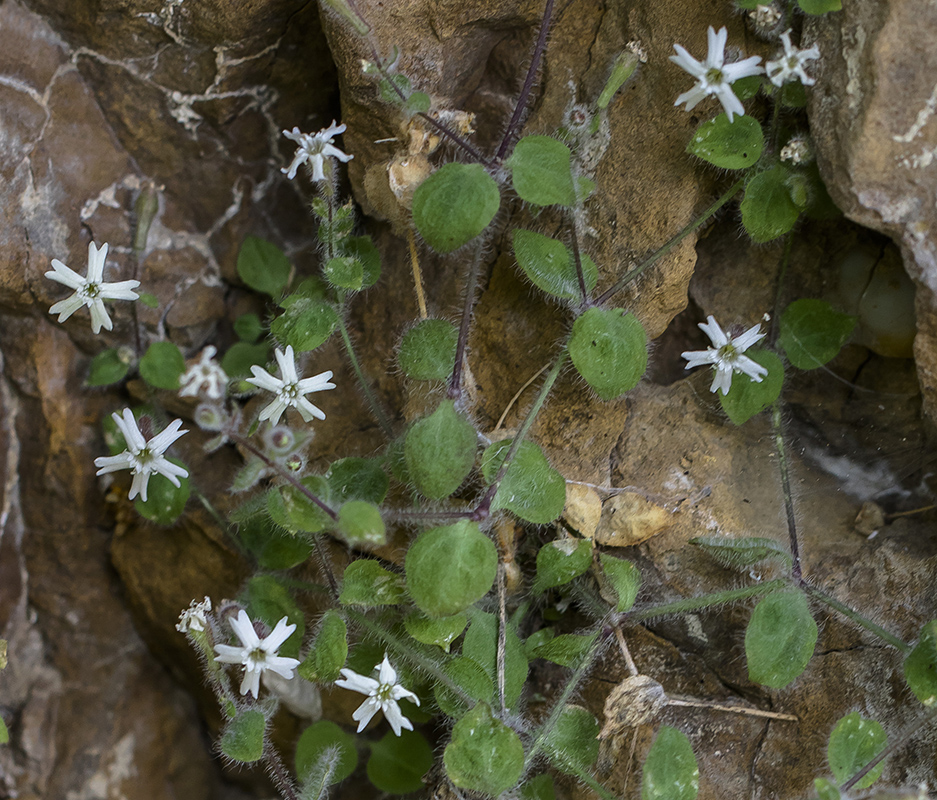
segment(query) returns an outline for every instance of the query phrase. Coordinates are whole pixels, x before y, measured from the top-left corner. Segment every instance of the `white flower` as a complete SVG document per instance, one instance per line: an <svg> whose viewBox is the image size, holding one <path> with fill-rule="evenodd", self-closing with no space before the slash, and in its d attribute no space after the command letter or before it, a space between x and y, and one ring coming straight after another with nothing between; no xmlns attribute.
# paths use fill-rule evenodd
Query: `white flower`
<svg viewBox="0 0 937 800"><path fill-rule="evenodd" d="M176 419L160 433L149 440L145 440L137 425L131 409L124 409L121 416L113 412L112 417L123 435L127 445L127 450L115 456L99 457L95 459L95 466L99 467L97 476L124 469L130 469L134 474L129 500L139 495L143 501L147 501L147 486L150 475L154 473L162 474L178 488L181 484L178 477L188 477L187 470L174 464L163 456L168 447L188 431L180 429L183 420Z"/></svg>
<svg viewBox="0 0 937 800"><path fill-rule="evenodd" d="M207 615L212 609L210 598L207 595L202 602L192 600L189 607L180 614L179 621L176 626L176 630L183 633L204 631L207 626Z"/></svg>
<svg viewBox="0 0 937 800"><path fill-rule="evenodd" d="M181 377L180 396L196 396L205 385L205 396L215 400L221 399L224 395L228 377L222 368L215 362L214 357L217 351L215 347L210 345L202 351L199 362L190 367Z"/></svg>
<svg viewBox="0 0 937 800"><path fill-rule="evenodd" d="M103 274L108 248L106 243L98 250L92 241L89 245L89 255L87 276L83 277L72 270L58 259L53 259L51 263L53 270L45 272L45 276L74 290L74 294L66 299L55 303L50 309L50 314L59 314L58 322L63 322L82 306L90 307L93 333L98 334L102 327L112 331L113 325L103 302L106 299L137 300L139 296L132 290L139 286L140 282L136 280L119 281L108 284L103 281Z"/></svg>
<svg viewBox="0 0 937 800"><path fill-rule="evenodd" d="M298 127L294 127L292 131L283 131L283 135L298 144L298 148L289 167L280 170L290 179L294 178L299 167L304 163L308 163L312 171L312 180L317 181L325 181L325 176L323 168L326 157L334 157L345 163L352 159L352 155L346 154L333 145L333 137L346 131L346 124L339 125L333 120L332 125L314 134L306 134L301 132Z"/></svg>
<svg viewBox="0 0 937 800"><path fill-rule="evenodd" d="M790 34L790 29L781 35L784 48L784 53L777 59L766 63L767 74L771 83L779 87L788 82L799 78L803 85L812 85L816 82L806 74L804 68L808 60L815 60L820 58L820 53L817 45L803 51L791 45Z"/></svg>
<svg viewBox="0 0 937 800"><path fill-rule="evenodd" d="M688 361L685 370L710 363L715 369L715 376L711 388L712 393L722 389L723 395L729 394L733 372L743 373L759 384L768 372L766 368L751 359L743 355L744 351L763 338L766 334L760 332L760 324L753 327L738 337L732 338L725 334L713 316L708 315L708 324L700 322L699 326L711 340L714 346L702 351L688 351L681 354Z"/></svg>
<svg viewBox="0 0 937 800"><path fill-rule="evenodd" d="M237 617L230 619L231 626L241 642L241 646L215 645L215 649L219 654L214 661L231 664L242 664L246 669L240 688L241 695L251 693L256 699L259 695L260 677L264 671L270 670L289 680L293 677L294 670L301 663L298 659L278 656L276 652L296 628L296 624L288 624L286 616L280 619L271 633L262 640L258 635L246 611L241 608Z"/></svg>
<svg viewBox="0 0 937 800"><path fill-rule="evenodd" d="M363 676L347 668L341 670L342 678L335 682L337 686L367 695L367 698L352 715L353 719L359 723L357 732L361 732L379 710L383 712L397 737L401 735L401 729L413 730L412 724L401 712L397 701L405 698L411 700L419 707L420 702L417 696L397 683L397 673L390 663L385 652L384 660L375 667L377 678Z"/></svg>
<svg viewBox="0 0 937 800"><path fill-rule="evenodd" d="M697 85L677 98L675 105L686 103L688 112L709 95L716 95L723 107L731 123L735 114L744 115L744 108L732 90L731 84L739 79L760 74L765 70L759 65L761 56L754 56L732 64L724 64L724 51L728 34L724 26L717 33L711 25L708 30L708 56L703 64L691 56L686 49L676 43L674 47L678 55L670 56L670 60L697 78Z"/></svg>
<svg viewBox="0 0 937 800"><path fill-rule="evenodd" d="M287 345L285 353L277 348L274 353L280 369L281 379L275 378L260 366L251 366L254 378L248 378L246 382L276 394L276 399L262 410L259 416L260 421L271 419L273 426L277 424L286 408L292 406L298 410L304 421L308 422L314 417L324 421L325 413L306 399L305 394L337 388L335 384L331 383L332 371L327 371L309 378L299 379L296 368L292 346Z"/></svg>

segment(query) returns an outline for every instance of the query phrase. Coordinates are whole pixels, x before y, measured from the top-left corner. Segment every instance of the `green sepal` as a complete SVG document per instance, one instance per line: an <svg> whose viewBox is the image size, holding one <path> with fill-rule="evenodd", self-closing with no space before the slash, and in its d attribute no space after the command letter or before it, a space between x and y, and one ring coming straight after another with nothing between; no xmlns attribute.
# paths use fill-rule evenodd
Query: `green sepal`
<svg viewBox="0 0 937 800"><path fill-rule="evenodd" d="M250 709L240 712L227 726L220 740L220 750L227 757L239 763L252 763L258 761L263 755L263 749L266 725L266 718L261 711Z"/></svg>

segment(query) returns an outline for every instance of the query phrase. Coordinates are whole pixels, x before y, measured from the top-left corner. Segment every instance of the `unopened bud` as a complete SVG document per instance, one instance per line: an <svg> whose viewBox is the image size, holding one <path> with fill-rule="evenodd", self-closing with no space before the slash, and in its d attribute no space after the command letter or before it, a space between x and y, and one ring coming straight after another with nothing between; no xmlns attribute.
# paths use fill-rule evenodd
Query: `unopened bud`
<svg viewBox="0 0 937 800"><path fill-rule="evenodd" d="M605 724L598 736L600 740L620 734L626 729L647 723L653 720L668 703L667 697L661 685L647 675L636 675L626 679L616 686L607 697L604 710Z"/></svg>

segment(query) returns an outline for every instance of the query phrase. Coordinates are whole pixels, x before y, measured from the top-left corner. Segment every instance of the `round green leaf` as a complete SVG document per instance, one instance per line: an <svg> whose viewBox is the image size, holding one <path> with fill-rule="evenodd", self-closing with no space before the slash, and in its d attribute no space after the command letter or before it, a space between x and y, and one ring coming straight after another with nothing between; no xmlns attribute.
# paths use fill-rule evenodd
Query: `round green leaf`
<svg viewBox="0 0 937 800"><path fill-rule="evenodd" d="M413 221L418 231L430 247L441 253L452 252L480 234L492 220L500 205L500 195L497 184L479 164L448 163L428 178L416 189L413 199Z"/></svg>
<svg viewBox="0 0 937 800"><path fill-rule="evenodd" d="M536 524L548 524L560 516L566 503L566 486L564 478L550 466L539 446L531 442L523 441L508 468L491 505L492 511L502 508L508 509L524 520ZM486 483L492 483L497 475L511 444L509 439L488 446L482 456L482 472Z"/></svg>
<svg viewBox="0 0 937 800"><path fill-rule="evenodd" d="M748 663L749 678L754 682L776 689L786 686L798 677L805 669L814 651L818 633L817 625L811 614L807 599L803 592L782 590L771 593L761 600L755 608L745 634L745 650Z"/></svg>
<svg viewBox="0 0 937 800"><path fill-rule="evenodd" d="M641 583L641 573L634 564L627 560L600 553L599 558L604 578L613 590L617 598L615 610L620 613L630 610L636 599Z"/></svg>
<svg viewBox="0 0 937 800"><path fill-rule="evenodd" d="M148 481L146 502L139 497L133 502L138 513L145 518L161 525L172 525L182 513L190 495L190 483L188 478L179 478L180 485L178 488L166 477L161 474L152 474ZM185 467L183 462L173 457L168 457L169 461L177 466Z"/></svg>
<svg viewBox="0 0 937 800"><path fill-rule="evenodd" d="M288 623L296 625L296 628L279 649L279 655L289 657L297 657L305 632L305 617L286 587L278 580L270 575L257 575L248 582L245 597L250 619L259 619L272 629L283 617L287 617Z"/></svg>
<svg viewBox="0 0 937 800"><path fill-rule="evenodd" d="M328 483L332 502L341 503L350 500L362 500L379 505L384 499L389 487L389 479L378 459L350 457L335 461L330 466L325 477Z"/></svg>
<svg viewBox="0 0 937 800"><path fill-rule="evenodd" d="M522 800L556 800L556 796L554 784L552 776L547 773L543 773L529 779L521 788L521 795Z"/></svg>
<svg viewBox="0 0 937 800"><path fill-rule="evenodd" d="M279 247L259 237L247 236L244 241L238 254L237 263L237 273L247 286L255 290L275 297L280 294L288 282L291 269L289 260Z"/></svg>
<svg viewBox="0 0 937 800"><path fill-rule="evenodd" d="M267 496L267 508L273 520L282 527L291 532L317 533L331 526L332 522L331 517L297 488L291 485L271 489ZM329 487L325 479L319 476L308 476L299 482L324 504L330 502Z"/></svg>
<svg viewBox="0 0 937 800"><path fill-rule="evenodd" d="M314 644L297 670L301 677L312 682L331 683L339 677L341 668L345 665L348 653L347 625L337 612L330 610L323 615Z"/></svg>
<svg viewBox="0 0 937 800"><path fill-rule="evenodd" d="M759 382L755 382L745 375L736 373L733 377L729 393L725 396L720 389L718 393L721 406L734 424L740 425L775 402L779 396L783 385L784 372L782 363L779 357L767 350L748 350L745 355L768 370L768 374Z"/></svg>
<svg viewBox="0 0 937 800"><path fill-rule="evenodd" d="M180 385L180 377L186 370L185 360L179 348L171 342L152 342L139 364L140 375L147 383L156 388L170 390L177 390Z"/></svg>
<svg viewBox="0 0 937 800"><path fill-rule="evenodd" d="M362 288L364 278L363 265L358 259L348 256L338 256L328 260L323 269L324 274L329 283L335 287L352 291L358 291Z"/></svg>
<svg viewBox="0 0 937 800"><path fill-rule="evenodd" d="M437 319L427 319L420 322L405 334L401 342L398 359L401 368L408 377L419 380L444 381L451 375L454 365L458 339L458 332L455 326L447 320Z"/></svg>
<svg viewBox="0 0 937 800"><path fill-rule="evenodd" d="M565 584L587 571L592 563L592 541L587 539L564 538L547 543L538 552L536 563L536 577L533 588L534 592L540 593L549 588Z"/></svg>
<svg viewBox="0 0 937 800"><path fill-rule="evenodd" d="M296 775L302 784L316 780L319 763L326 751L330 749L337 749L337 758L333 765L329 783L335 784L350 776L354 771L359 760L354 737L329 720L321 720L306 728L297 741L295 756Z"/></svg>
<svg viewBox="0 0 937 800"><path fill-rule="evenodd" d="M456 657L444 665L443 669L448 678L462 690L468 697L477 702L490 702L493 696L494 685L484 668L472 659L467 657ZM433 690L440 709L447 715L454 718L462 717L469 709L466 700L442 682L438 682Z"/></svg>
<svg viewBox="0 0 937 800"><path fill-rule="evenodd" d="M679 731L669 726L662 726L649 752L643 768L641 800L695 800L699 787L699 771L692 747L687 737Z"/></svg>
<svg viewBox="0 0 937 800"><path fill-rule="evenodd" d="M837 355L856 325L857 317L835 311L829 303L818 299L803 299L791 303L784 311L780 320L780 342L791 363L799 369L812 370L825 364Z"/></svg>
<svg viewBox="0 0 937 800"><path fill-rule="evenodd" d="M382 791L392 794L404 794L417 791L424 788L422 777L431 769L433 762L433 749L419 732L402 730L399 738L390 732L377 742L371 744L371 756L367 765L367 775L372 784Z"/></svg>
<svg viewBox="0 0 937 800"><path fill-rule="evenodd" d="M925 624L918 642L906 659L904 665L904 675L909 687L920 702L929 707L937 705L937 619Z"/></svg>
<svg viewBox="0 0 937 800"><path fill-rule="evenodd" d="M764 83L764 79L762 75L754 75L745 77L733 82L732 87L733 92L741 102L754 98L758 93Z"/></svg>
<svg viewBox="0 0 937 800"><path fill-rule="evenodd" d="M514 189L523 200L536 205L545 206L556 204L567 206L575 205L576 199L571 170L571 154L567 145L551 137L538 135L523 137L517 144L506 164L511 170Z"/></svg>
<svg viewBox="0 0 937 800"><path fill-rule="evenodd" d="M418 611L413 611L405 617L404 623L407 633L418 642L437 646L448 652L451 644L463 631L468 623L468 615L463 612L452 616L435 619L426 616Z"/></svg>
<svg viewBox="0 0 937 800"><path fill-rule="evenodd" d="M479 704L454 725L451 740L444 752L443 760L447 774L455 786L464 789L497 796L511 788L520 780L524 765L523 745L515 732L493 717L487 705Z"/></svg>
<svg viewBox="0 0 937 800"><path fill-rule="evenodd" d="M471 614L471 623L462 643L462 655L468 657L483 667L494 685L497 683L497 655L499 643L499 622L497 617L490 613L473 610ZM505 703L510 708L515 708L525 684L528 672L528 658L514 628L509 625L505 631Z"/></svg>
<svg viewBox="0 0 937 800"><path fill-rule="evenodd" d="M728 567L743 569L770 559L775 559L790 566L792 560L787 550L774 540L758 537L703 536L691 539L690 543L701 548L717 561Z"/></svg>
<svg viewBox="0 0 937 800"><path fill-rule="evenodd" d="M816 792L818 800L841 800L841 795L836 785L825 778L816 778L814 781L814 791Z"/></svg>
<svg viewBox="0 0 937 800"><path fill-rule="evenodd" d="M386 543L386 528L381 515L380 509L375 505L366 501L353 500L343 504L338 513L338 531L349 545L353 547L373 547L382 545Z"/></svg>
<svg viewBox="0 0 937 800"><path fill-rule="evenodd" d="M377 561L369 559L360 559L351 563L344 572L339 602L345 605L359 605L367 607L374 607L384 605L396 605L404 600L404 590L400 576L382 567Z"/></svg>
<svg viewBox="0 0 937 800"><path fill-rule="evenodd" d="M373 285L379 280L381 273L381 261L380 254L370 236L348 236L341 240L339 247L341 254L354 259L360 263L362 274L362 283L360 288L365 289Z"/></svg>
<svg viewBox="0 0 937 800"><path fill-rule="evenodd" d="M575 669L579 667L595 642L596 635L561 634L557 636L552 636L531 649L531 655L535 658L542 658L568 668Z"/></svg>
<svg viewBox="0 0 937 800"><path fill-rule="evenodd" d="M245 342L237 342L227 350L221 362L221 367L230 378L248 377L251 373L250 367L255 365L262 366L267 362L269 351L269 346L265 344L252 344ZM248 388L252 388L249 384Z"/></svg>
<svg viewBox="0 0 937 800"><path fill-rule="evenodd" d="M271 332L281 345L291 345L297 353L314 350L329 338L338 325L338 318L334 307L325 300L291 296L297 298L287 306L285 312L271 322Z"/></svg>
<svg viewBox="0 0 937 800"><path fill-rule="evenodd" d="M405 566L408 589L417 606L430 617L443 617L457 614L485 595L493 584L497 570L497 551L491 540L479 531L477 523L463 520L448 526L438 527L422 533L410 547L406 555Z"/></svg>
<svg viewBox="0 0 937 800"><path fill-rule="evenodd" d="M250 518L239 523L237 530L238 537L247 550L255 557L262 568L272 570L282 570L289 569L305 561L312 554L312 544L304 538L299 537L277 525L266 514L256 514Z"/></svg>
<svg viewBox="0 0 937 800"><path fill-rule="evenodd" d="M221 737L220 748L224 755L235 761L243 763L251 763L259 760L263 754L263 746L266 721L263 713L257 710L247 710L239 713L229 724Z"/></svg>
<svg viewBox="0 0 937 800"><path fill-rule="evenodd" d="M701 125L687 147L688 152L718 167L725 169L745 169L758 161L763 150L764 138L760 124L753 117L745 115L735 115L733 121L729 122L727 115L723 113L714 119Z"/></svg>
<svg viewBox="0 0 937 800"><path fill-rule="evenodd" d="M236 334L240 340L249 344L255 343L260 337L263 332L263 326L257 314L251 313L247 313L240 316L234 323L233 327Z"/></svg>
<svg viewBox="0 0 937 800"><path fill-rule="evenodd" d="M554 727L547 732L544 748L549 759L555 767L566 774L576 776L588 771L597 759L599 750L599 726L594 716L587 710L579 706L567 705L562 711Z"/></svg>
<svg viewBox="0 0 937 800"><path fill-rule="evenodd" d="M129 370L129 364L122 358L118 349L108 349L96 355L92 360L85 386L95 387L113 384L123 379Z"/></svg>
<svg viewBox="0 0 937 800"><path fill-rule="evenodd" d="M742 222L745 229L755 242L762 243L770 241L790 231L799 217L801 210L793 200L788 184L792 172L785 166L779 164L755 176L746 186L744 197L741 203Z"/></svg>
<svg viewBox="0 0 937 800"><path fill-rule="evenodd" d="M453 400L444 400L432 415L414 424L406 435L405 446L405 455L408 472L417 489L427 498L438 500L447 497L457 490L471 471L474 464L477 447L477 433L466 417L456 412Z"/></svg>
<svg viewBox="0 0 937 800"><path fill-rule="evenodd" d="M517 229L513 235L513 247L517 262L527 276L537 287L554 296L570 300L581 300L581 291L573 257L565 245L554 239L529 230ZM597 283L598 273L595 263L587 256L583 256L581 260L586 291L590 293Z"/></svg>
<svg viewBox="0 0 937 800"><path fill-rule="evenodd" d="M839 720L831 733L827 753L830 766L837 783L843 784L870 762L887 746L887 735L882 727L877 721L865 719L856 711ZM856 790L870 787L880 776L884 768L883 760L855 785Z"/></svg>
<svg viewBox="0 0 937 800"><path fill-rule="evenodd" d="M647 369L647 341L644 329L636 318L620 309L605 310L598 308L591 308L575 320L569 346L570 357L581 375L603 400L611 400L637 385Z"/></svg>

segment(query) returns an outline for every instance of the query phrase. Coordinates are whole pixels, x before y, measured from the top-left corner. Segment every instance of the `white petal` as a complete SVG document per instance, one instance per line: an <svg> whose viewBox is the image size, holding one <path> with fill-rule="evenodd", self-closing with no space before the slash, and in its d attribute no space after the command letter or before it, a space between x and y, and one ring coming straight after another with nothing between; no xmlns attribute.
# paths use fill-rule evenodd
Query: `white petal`
<svg viewBox="0 0 937 800"><path fill-rule="evenodd" d="M180 477L188 477L188 473L186 469L176 465L164 458L159 458L152 463L152 471L165 477L178 488L182 485L179 480Z"/></svg>
<svg viewBox="0 0 937 800"><path fill-rule="evenodd" d="M287 402L279 398L277 398L263 409L258 416L259 421L263 421L267 419L271 419L273 425L277 425L280 419L282 414L288 406Z"/></svg>
<svg viewBox="0 0 937 800"><path fill-rule="evenodd" d="M90 309L93 333L98 334L103 326L107 330L113 330L113 324L101 299L96 297L90 304Z"/></svg>
<svg viewBox="0 0 937 800"><path fill-rule="evenodd" d="M415 705L420 706L420 701L417 695L398 684L393 687L391 694L391 699L396 700L407 699L413 702Z"/></svg>
<svg viewBox="0 0 937 800"><path fill-rule="evenodd" d="M392 701L388 701L384 707L384 713L387 720L391 726L395 735L399 737L401 734L401 729L413 730L412 724L402 713L396 702Z"/></svg>
<svg viewBox="0 0 937 800"><path fill-rule="evenodd" d="M279 366L281 375L282 384L297 383L299 379L296 370L293 348L288 344L285 352L275 349L275 356Z"/></svg>
<svg viewBox="0 0 937 800"><path fill-rule="evenodd" d="M668 57L672 62L676 64L696 78L702 77L707 71L703 64L698 61L684 48L678 44L674 44L674 48L679 55Z"/></svg>
<svg viewBox="0 0 937 800"><path fill-rule="evenodd" d="M711 348L704 351L686 351L681 354L682 358L687 359L688 363L684 369L691 369L696 367L715 363L718 359L718 352Z"/></svg>
<svg viewBox="0 0 937 800"><path fill-rule="evenodd" d="M727 29L724 25L717 33L712 26L709 26L707 34L708 42L708 47L707 66L711 68L722 68L724 61L724 52L728 35Z"/></svg>
<svg viewBox="0 0 937 800"><path fill-rule="evenodd" d="M254 377L246 379L246 381L262 389L276 393L284 386L284 382L274 377L264 369L255 365L250 367Z"/></svg>
<svg viewBox="0 0 937 800"><path fill-rule="evenodd" d="M739 352L743 352L767 335L760 331L760 324L758 324L734 339L733 338L732 344Z"/></svg>
<svg viewBox="0 0 937 800"><path fill-rule="evenodd" d="M389 661L387 654L386 653L379 667L378 682L382 685L396 684L397 680L397 673Z"/></svg>
<svg viewBox="0 0 937 800"><path fill-rule="evenodd" d="M56 302L50 309L50 314L60 314L58 322L63 322L69 318L73 313L85 305L85 302L77 292L64 300Z"/></svg>
<svg viewBox="0 0 937 800"><path fill-rule="evenodd" d="M140 281L136 280L126 280L117 282L101 284L100 289L101 296L106 299L130 300L131 301L139 299L139 295L132 290L140 286Z"/></svg>
<svg viewBox="0 0 937 800"><path fill-rule="evenodd" d="M149 473L141 472L135 472L132 483L131 490L127 498L133 500L138 494L143 502L147 502L147 493Z"/></svg>
<svg viewBox="0 0 937 800"><path fill-rule="evenodd" d="M376 692L380 685L376 680L370 677L359 674L348 668L344 668L339 671L343 677L335 681L335 685L349 690L369 695L374 692Z"/></svg>
<svg viewBox="0 0 937 800"><path fill-rule="evenodd" d="M131 454L125 451L119 455L95 458L95 466L99 467L96 474L98 476L120 470L133 468L133 462Z"/></svg>
<svg viewBox="0 0 937 800"><path fill-rule="evenodd" d="M223 663L243 664L245 656L245 648L220 644L213 647L219 655L213 660Z"/></svg>
<svg viewBox="0 0 937 800"><path fill-rule="evenodd" d="M298 382L297 387L301 394L333 389L336 388L336 384L329 382L333 375L333 371L327 371L311 377L302 379Z"/></svg>
<svg viewBox="0 0 937 800"><path fill-rule="evenodd" d="M256 698L259 696L260 680L261 671L255 670L246 670L240 686L240 693L243 695L250 693Z"/></svg>
<svg viewBox="0 0 937 800"><path fill-rule="evenodd" d="M296 400L295 406L305 422L309 422L311 419L316 418L322 420L326 420L326 415L320 408L313 404L304 397L301 397Z"/></svg>
<svg viewBox="0 0 937 800"><path fill-rule="evenodd" d="M686 102L686 111L690 111L700 102L708 96L709 92L703 85L697 84L690 90L678 96L674 104L675 106Z"/></svg>
<svg viewBox="0 0 937 800"><path fill-rule="evenodd" d="M112 413L112 418L118 427L124 437L130 451L134 452L138 452L146 446L146 441L141 433L131 410L128 408L123 410L119 416L117 413Z"/></svg>
<svg viewBox="0 0 937 800"><path fill-rule="evenodd" d="M98 250L93 241L89 243L89 258L87 278L88 282L99 283L103 282L103 273L109 244L105 243Z"/></svg>
<svg viewBox="0 0 937 800"><path fill-rule="evenodd" d="M764 367L753 360L745 356L740 356L737 360L735 366L736 371L742 372L748 376L756 383L760 383L764 376L768 375L768 370Z"/></svg>
<svg viewBox="0 0 937 800"><path fill-rule="evenodd" d="M726 83L732 83L742 78L763 74L765 69L760 65L761 56L753 56L740 61L725 65L722 70Z"/></svg>
<svg viewBox="0 0 937 800"><path fill-rule="evenodd" d="M309 158L308 162L312 171L312 180L315 182L320 182L325 180L324 167L324 157L320 154L315 154Z"/></svg>
<svg viewBox="0 0 937 800"><path fill-rule="evenodd" d="M293 159L288 168L281 168L282 173L287 175L288 179L291 180L295 178L298 168L308 159L308 154L303 150L298 150L295 154Z"/></svg>
<svg viewBox="0 0 937 800"><path fill-rule="evenodd" d="M240 609L237 618L229 618L229 624L246 649L252 650L258 648L261 643L259 638L248 615L244 609Z"/></svg>
<svg viewBox="0 0 937 800"><path fill-rule="evenodd" d="M172 422L161 432L149 440L149 448L156 453L161 454L173 443L188 432L188 430L180 430L182 423L182 419L177 419Z"/></svg>
<svg viewBox="0 0 937 800"><path fill-rule="evenodd" d="M273 630L263 641L261 645L265 652L272 654L276 652L279 648L292 634L296 629L296 624L290 624L287 617L283 616L277 623Z"/></svg>
<svg viewBox="0 0 937 800"><path fill-rule="evenodd" d="M379 702L372 697L368 697L352 714L352 719L359 722L357 732L361 733L381 707Z"/></svg>
<svg viewBox="0 0 937 800"><path fill-rule="evenodd" d="M707 323L699 323L698 327L708 336L716 348L720 348L729 342L728 338L713 316L709 315L707 318Z"/></svg>
<svg viewBox="0 0 937 800"><path fill-rule="evenodd" d="M731 386L732 372L731 368L727 368L722 365L717 365L713 383L710 391L715 392L721 388L723 395L728 394Z"/></svg>
<svg viewBox="0 0 937 800"><path fill-rule="evenodd" d="M74 271L57 259L52 259L51 264L54 270L45 272L45 277L64 285L72 289L78 289L86 284L86 279Z"/></svg>
<svg viewBox="0 0 937 800"><path fill-rule="evenodd" d="M716 94L724 109L731 124L735 115L744 116L744 107L741 102L733 92L730 85L726 84L718 89Z"/></svg>

